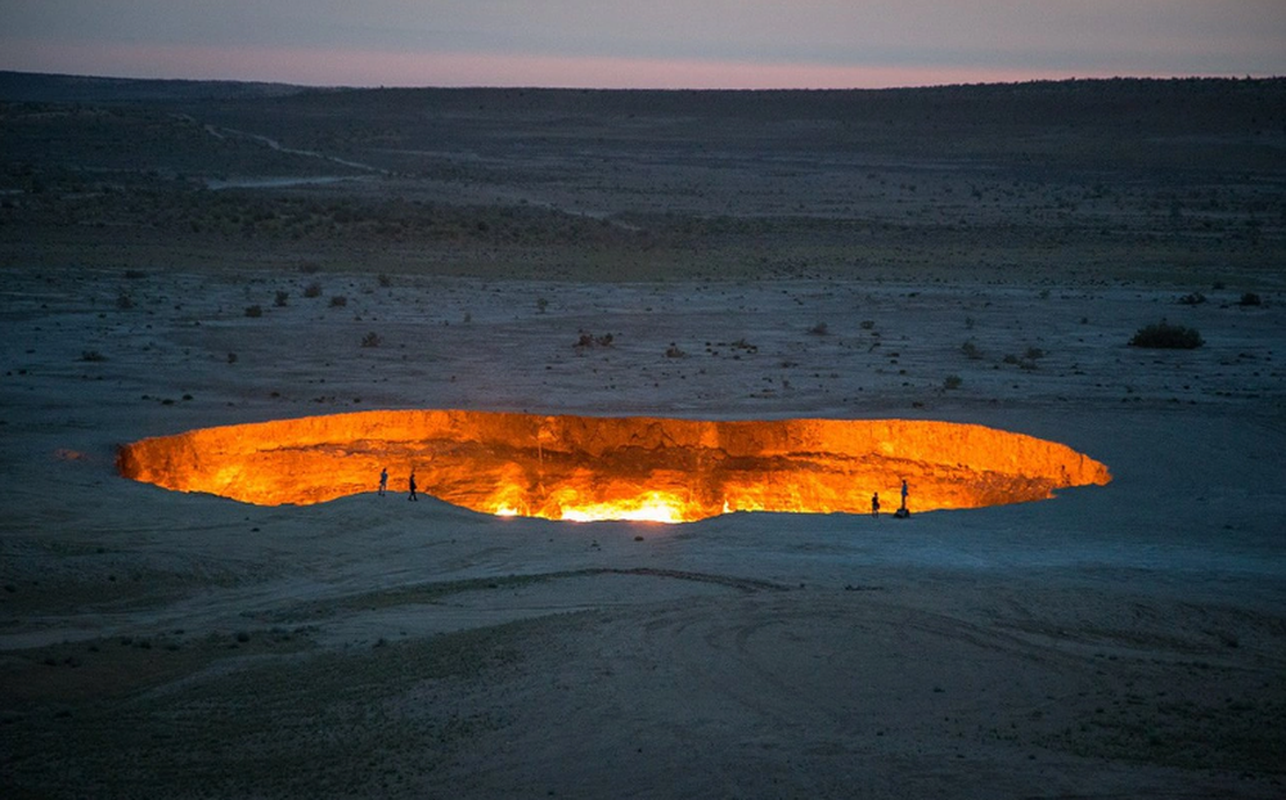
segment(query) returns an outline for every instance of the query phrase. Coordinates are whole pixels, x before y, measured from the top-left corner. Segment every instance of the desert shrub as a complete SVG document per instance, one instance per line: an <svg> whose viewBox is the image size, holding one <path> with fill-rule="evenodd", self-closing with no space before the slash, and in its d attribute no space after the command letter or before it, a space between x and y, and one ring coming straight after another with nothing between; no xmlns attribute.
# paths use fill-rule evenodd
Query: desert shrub
<svg viewBox="0 0 1286 800"><path fill-rule="evenodd" d="M1181 349L1193 349L1201 346L1204 342L1199 333L1196 329L1178 325L1174 325L1161 321L1139 329L1129 342L1130 346L1150 348Z"/></svg>
<svg viewBox="0 0 1286 800"><path fill-rule="evenodd" d="M1238 304L1242 306L1257 306L1261 305L1261 299L1258 294L1251 292L1246 292L1241 297Z"/></svg>
<svg viewBox="0 0 1286 800"><path fill-rule="evenodd" d="M1024 357L1029 360L1035 360L1043 357L1047 354L1040 348L1032 346L1025 351Z"/></svg>
<svg viewBox="0 0 1286 800"><path fill-rule="evenodd" d="M951 390L959 388L963 381L959 375L951 374L944 379L943 385L944 389Z"/></svg>
<svg viewBox="0 0 1286 800"><path fill-rule="evenodd" d="M378 347L382 342L382 338L377 333L372 331L364 335L361 341L361 347Z"/></svg>
<svg viewBox="0 0 1286 800"><path fill-rule="evenodd" d="M227 355L227 363L232 364L236 363L238 359L237 353L233 352L229 352Z"/></svg>
<svg viewBox="0 0 1286 800"><path fill-rule="evenodd" d="M378 275L377 279L379 286L386 288L390 287L392 283L391 278L389 275L382 273Z"/></svg>
<svg viewBox="0 0 1286 800"><path fill-rule="evenodd" d="M116 299L116 306L118 309L125 310L130 309L134 307L134 303L132 299L128 294L121 292Z"/></svg>
<svg viewBox="0 0 1286 800"><path fill-rule="evenodd" d="M256 304L246 307L245 312L245 316L255 318L261 317L263 313L261 306Z"/></svg>
<svg viewBox="0 0 1286 800"><path fill-rule="evenodd" d="M549 302L546 298L542 297L538 297L536 300L536 304L538 313L545 313L547 309Z"/></svg>
<svg viewBox="0 0 1286 800"><path fill-rule="evenodd" d="M807 331L812 335L823 336L828 334L828 325L824 322L819 322Z"/></svg>
<svg viewBox="0 0 1286 800"><path fill-rule="evenodd" d="M875 324L874 320L863 320L860 324L861 330L870 330L874 328Z"/></svg>
<svg viewBox="0 0 1286 800"><path fill-rule="evenodd" d="M342 295L335 295L330 298L330 307L343 307L347 305L347 297Z"/></svg>
<svg viewBox="0 0 1286 800"><path fill-rule="evenodd" d="M106 357L96 350L86 350L82 352L81 359L82 361L91 362L98 362L107 361Z"/></svg>
<svg viewBox="0 0 1286 800"><path fill-rule="evenodd" d="M683 350L678 347L676 343L671 342L665 353L666 357L671 358L683 358L686 354Z"/></svg>
<svg viewBox="0 0 1286 800"><path fill-rule="evenodd" d="M1005 355L1001 361L1006 364L1016 365L1020 363L1020 358L1016 355L1011 353Z"/></svg>
<svg viewBox="0 0 1286 800"><path fill-rule="evenodd" d="M298 266L299 271L304 274L312 274L316 273L320 270L320 266L318 263L311 261L302 261Z"/></svg>
<svg viewBox="0 0 1286 800"><path fill-rule="evenodd" d="M288 291L280 290L275 292L274 306L279 307L286 307L289 295Z"/></svg>
<svg viewBox="0 0 1286 800"><path fill-rule="evenodd" d="M971 339L965 341L961 347L961 352L967 357L971 359L978 359L982 357L982 353L974 341Z"/></svg>
<svg viewBox="0 0 1286 800"><path fill-rule="evenodd" d="M319 282L312 282L302 291L305 298L314 298L319 297L322 293L322 288Z"/></svg>
<svg viewBox="0 0 1286 800"><path fill-rule="evenodd" d="M612 345L614 340L613 334L609 333L599 336L595 336L590 332L580 331L578 340L574 346L578 348L584 348L596 346L607 347Z"/></svg>
<svg viewBox="0 0 1286 800"><path fill-rule="evenodd" d="M1184 305L1198 305L1206 302L1206 298L1201 292L1193 292L1178 298L1177 303Z"/></svg>

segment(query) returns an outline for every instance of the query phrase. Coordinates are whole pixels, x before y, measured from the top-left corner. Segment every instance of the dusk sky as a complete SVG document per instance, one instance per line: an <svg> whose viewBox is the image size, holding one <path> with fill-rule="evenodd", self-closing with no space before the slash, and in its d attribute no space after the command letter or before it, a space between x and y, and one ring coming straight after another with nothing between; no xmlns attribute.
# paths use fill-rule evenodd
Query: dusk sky
<svg viewBox="0 0 1286 800"><path fill-rule="evenodd" d="M1265 76L1286 75L1286 0L980 0L974 3L921 0L370 0L219 0L0 0L0 69L130 77L255 80L350 86L545 86L621 88L867 88L1078 77Z"/></svg>

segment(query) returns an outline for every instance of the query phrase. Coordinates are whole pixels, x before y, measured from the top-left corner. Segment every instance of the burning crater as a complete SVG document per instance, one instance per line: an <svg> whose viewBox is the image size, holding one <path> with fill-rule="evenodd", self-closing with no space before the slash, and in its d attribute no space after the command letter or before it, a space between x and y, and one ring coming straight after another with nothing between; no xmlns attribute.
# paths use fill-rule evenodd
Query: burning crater
<svg viewBox="0 0 1286 800"><path fill-rule="evenodd" d="M978 507L1050 498L1055 489L1110 482L1107 466L1058 443L976 425L926 421L793 419L762 421L717 421L638 417L545 416L452 410L349 413L200 429L172 436L145 439L119 448L118 468L125 477L179 491L208 493L258 505L311 504L376 490L381 469L388 468L390 492L405 493L412 470L420 492L483 513L567 520L636 519L684 523L735 511L870 513L872 493L879 492L885 512L898 507L900 481L908 481L912 511Z"/></svg>

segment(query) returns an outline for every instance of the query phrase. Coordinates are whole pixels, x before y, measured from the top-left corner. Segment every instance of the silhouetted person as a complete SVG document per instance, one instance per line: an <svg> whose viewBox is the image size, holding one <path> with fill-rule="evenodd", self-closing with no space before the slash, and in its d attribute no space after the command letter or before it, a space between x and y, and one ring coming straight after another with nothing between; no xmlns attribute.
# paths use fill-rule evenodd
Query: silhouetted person
<svg viewBox="0 0 1286 800"><path fill-rule="evenodd" d="M901 509L905 511L910 510L907 508L908 486L907 482L904 478L901 482Z"/></svg>
<svg viewBox="0 0 1286 800"><path fill-rule="evenodd" d="M379 481L378 495L384 496L387 488L388 473L386 468L381 470Z"/></svg>
<svg viewBox="0 0 1286 800"><path fill-rule="evenodd" d="M878 491L872 495L871 501L872 517L878 517L879 513L880 505L878 494Z"/></svg>
<svg viewBox="0 0 1286 800"><path fill-rule="evenodd" d="M418 501L416 490L417 490L417 486L414 472L412 472L409 478L409 494L408 501Z"/></svg>

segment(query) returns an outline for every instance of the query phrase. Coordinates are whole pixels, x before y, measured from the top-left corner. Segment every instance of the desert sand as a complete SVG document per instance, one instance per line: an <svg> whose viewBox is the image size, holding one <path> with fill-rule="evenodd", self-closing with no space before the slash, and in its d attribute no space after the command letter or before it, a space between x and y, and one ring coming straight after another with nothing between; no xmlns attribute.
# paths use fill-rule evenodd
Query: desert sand
<svg viewBox="0 0 1286 800"><path fill-rule="evenodd" d="M1261 156L1283 144L1279 104L1242 119L1237 93L1282 92L1275 82L1231 82L1212 100L1209 85L1132 87L1162 99L1122 121L1088 100L1082 130L1034 127L1023 108L1068 108L1067 97L898 95L869 126L921 131L921 141L822 124L813 94L746 123L740 93L653 98L635 94L447 93L403 121L411 95L356 94L373 108L343 141L320 122L306 135L276 117L329 107L333 96L207 100L58 97L67 103L4 105L9 164L1 229L0 370L0 780L7 796L743 797L1281 797L1286 774L1286 314L1281 166ZM372 492L316 505L265 507L135 483L116 474L119 444L214 425L383 408L437 408L703 419L927 419L976 423L1062 442L1108 465L1114 480L1038 502L874 519L866 515L729 514L691 524L571 523L481 515L428 498L409 504L396 467L386 498ZM923 120L923 108L971 119L969 110L1019 109L940 160L925 156L952 138ZM1135 330L1162 319L1200 329L1205 345L1188 351L1128 347ZM149 131L151 146L97 145L87 119ZM1171 124L1171 105L1219 112ZM608 346L576 347L581 332L613 334ZM1147 144L1114 135L1138 116ZM1120 86L1045 86L1078 97ZM77 142L73 167L49 141ZM397 141L422 126L438 144Z"/></svg>

